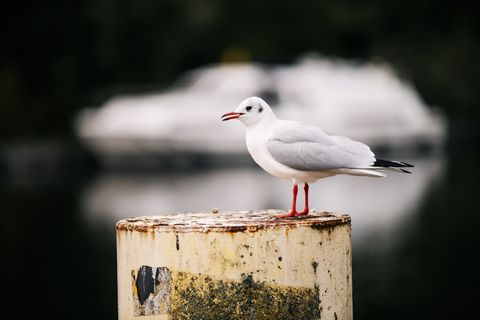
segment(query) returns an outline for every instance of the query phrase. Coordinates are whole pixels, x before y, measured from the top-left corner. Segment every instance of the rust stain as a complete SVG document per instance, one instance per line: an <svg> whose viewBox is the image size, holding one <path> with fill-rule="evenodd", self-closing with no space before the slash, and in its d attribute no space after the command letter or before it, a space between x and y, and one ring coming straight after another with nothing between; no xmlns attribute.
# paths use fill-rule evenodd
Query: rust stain
<svg viewBox="0 0 480 320"><path fill-rule="evenodd" d="M241 211L213 213L192 213L170 214L132 218L119 221L116 226L117 231L132 231L146 233L152 233L157 231L164 232L243 232L254 233L260 230L278 228L286 228L287 232L289 228L307 227L324 230L331 232L334 226L341 225L351 225L351 218L347 215L343 215L327 212L313 211L309 215L294 218L276 219L275 215L282 211L279 210L258 210L254 211Z"/></svg>

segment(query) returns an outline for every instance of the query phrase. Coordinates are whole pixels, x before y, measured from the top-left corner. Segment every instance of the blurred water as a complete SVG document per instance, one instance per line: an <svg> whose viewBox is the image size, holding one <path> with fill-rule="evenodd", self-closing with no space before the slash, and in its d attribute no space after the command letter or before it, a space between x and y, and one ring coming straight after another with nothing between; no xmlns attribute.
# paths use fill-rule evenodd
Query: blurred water
<svg viewBox="0 0 480 320"><path fill-rule="evenodd" d="M102 172L82 177L74 176L52 179L13 179L2 183L0 187L2 257L2 277L4 300L20 315L54 314L64 319L116 319L116 275L114 222L127 216L159 214L165 212L208 211L214 208L225 210L290 207L290 183L270 176L253 165L197 171L188 169L167 172L125 173ZM391 319L460 318L468 314L474 306L478 280L474 261L479 255L474 245L478 238L476 226L480 219L475 209L477 172L469 170L480 160L480 153L475 150L468 153L422 158L401 158L416 165L413 175L391 174L384 179L349 177L335 177L318 182L311 187L311 207L351 214L353 221L353 257L354 311L356 319ZM304 204L301 196L298 207Z"/></svg>
<svg viewBox="0 0 480 320"><path fill-rule="evenodd" d="M177 171L165 173L102 173L90 182L86 187L81 201L82 211L91 223L111 225L116 221L133 216L183 212L208 212L215 208L222 210L237 210L271 208L291 208L291 182L273 177L262 170L251 162L253 166L233 167L200 171ZM403 161L415 163L414 175L391 173L387 179L379 178L340 176L324 179L310 186L310 208L351 214L355 224L354 241L361 243L373 230L381 230L387 233L394 227L406 220L417 210L426 191L441 178L446 159L441 155L428 158L402 158ZM299 192L298 210L303 208L303 193Z"/></svg>

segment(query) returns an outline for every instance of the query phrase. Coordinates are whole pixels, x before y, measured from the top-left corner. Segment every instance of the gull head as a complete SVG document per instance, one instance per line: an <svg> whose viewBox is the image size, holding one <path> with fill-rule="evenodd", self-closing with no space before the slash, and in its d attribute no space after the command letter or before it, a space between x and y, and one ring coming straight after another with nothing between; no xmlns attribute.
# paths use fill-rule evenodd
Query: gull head
<svg viewBox="0 0 480 320"><path fill-rule="evenodd" d="M268 104L262 99L258 97L250 97L241 102L235 111L227 113L222 116L222 121L237 119L243 123L245 127L250 127L262 122L268 120L275 118L273 112Z"/></svg>

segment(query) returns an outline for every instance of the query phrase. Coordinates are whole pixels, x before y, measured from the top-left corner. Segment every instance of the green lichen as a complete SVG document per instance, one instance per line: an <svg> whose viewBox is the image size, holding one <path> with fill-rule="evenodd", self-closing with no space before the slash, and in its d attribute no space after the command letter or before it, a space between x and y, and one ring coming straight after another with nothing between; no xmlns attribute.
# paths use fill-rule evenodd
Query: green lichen
<svg viewBox="0 0 480 320"><path fill-rule="evenodd" d="M243 274L240 282L234 281L214 280L207 276L178 272L173 277L171 309L171 316L173 320L181 320L185 319L196 320L242 320L255 319L259 320L284 319L306 319L320 319L319 294L318 288L288 287L268 284L254 280L252 276Z"/></svg>

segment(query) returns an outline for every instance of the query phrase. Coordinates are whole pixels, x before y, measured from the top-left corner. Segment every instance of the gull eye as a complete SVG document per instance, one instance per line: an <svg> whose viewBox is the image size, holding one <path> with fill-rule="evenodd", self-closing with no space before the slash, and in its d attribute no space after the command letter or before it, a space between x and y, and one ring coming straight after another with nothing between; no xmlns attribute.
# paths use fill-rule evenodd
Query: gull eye
<svg viewBox="0 0 480 320"><path fill-rule="evenodd" d="M247 110L248 112L252 110L252 106L247 106L246 108L246 112Z"/></svg>

